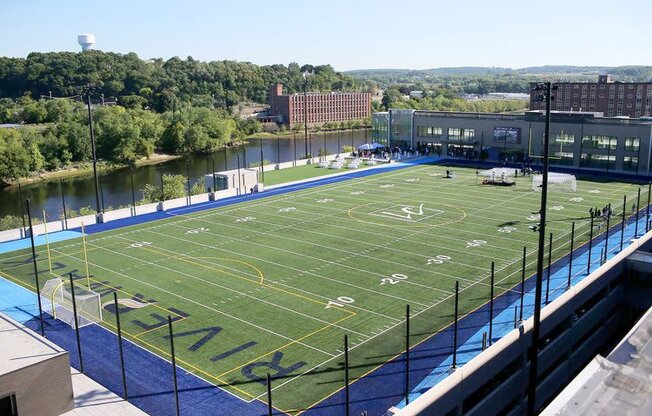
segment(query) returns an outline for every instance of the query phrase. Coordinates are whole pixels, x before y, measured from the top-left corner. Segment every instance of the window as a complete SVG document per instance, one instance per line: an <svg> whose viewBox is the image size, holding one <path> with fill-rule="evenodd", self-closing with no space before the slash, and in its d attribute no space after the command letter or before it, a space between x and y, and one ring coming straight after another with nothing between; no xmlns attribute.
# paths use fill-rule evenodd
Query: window
<svg viewBox="0 0 652 416"><path fill-rule="evenodd" d="M10 395L0 398L0 414L8 416L14 416L18 415L17 410L16 402L16 398L15 394L10 394Z"/></svg>
<svg viewBox="0 0 652 416"><path fill-rule="evenodd" d="M638 152L639 150L640 144L640 140L641 139L637 138L627 137L629 138L625 138L625 143L624 150L629 151L634 151Z"/></svg>
<svg viewBox="0 0 652 416"><path fill-rule="evenodd" d="M443 133L443 129L441 127L423 126L418 126L417 129L417 136L422 137L442 138L441 137Z"/></svg>
<svg viewBox="0 0 652 416"><path fill-rule="evenodd" d="M637 171L638 169L638 157L630 156L625 156L623 160L623 170L630 171Z"/></svg>
<svg viewBox="0 0 652 416"><path fill-rule="evenodd" d="M596 154L588 153L582 153L581 155L580 166L583 167L595 168L604 169L615 169L615 162L616 158L615 155Z"/></svg>
<svg viewBox="0 0 652 416"><path fill-rule="evenodd" d="M587 148L609 150L615 150L617 145L617 139L616 137L597 135L587 135L582 137L582 147Z"/></svg>
<svg viewBox="0 0 652 416"><path fill-rule="evenodd" d="M465 141L469 141L475 139L475 129L453 128L448 128L448 140Z"/></svg>
<svg viewBox="0 0 652 416"><path fill-rule="evenodd" d="M563 152L559 151L561 152L552 152L552 156L550 159L550 163L556 165L572 165L573 163L574 154L571 152Z"/></svg>

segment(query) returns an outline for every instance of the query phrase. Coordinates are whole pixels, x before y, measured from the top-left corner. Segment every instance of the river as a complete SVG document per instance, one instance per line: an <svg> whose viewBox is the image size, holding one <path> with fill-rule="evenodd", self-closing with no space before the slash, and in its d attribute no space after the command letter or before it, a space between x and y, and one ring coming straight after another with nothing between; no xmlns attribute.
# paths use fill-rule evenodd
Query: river
<svg viewBox="0 0 652 416"><path fill-rule="evenodd" d="M156 186L160 185L160 168L164 173L189 175L192 183L203 180L204 174L216 171L238 168L238 155L240 159L240 167L249 166L253 163L260 163L262 146L263 158L273 163L295 160L295 146L298 159L303 155L305 145L302 133L298 133L296 141L290 138L253 140L239 148L227 148L209 155L194 155L187 158L174 159L157 165L150 165L134 168L133 176L136 201L142 198L141 189L148 183ZM90 175L58 181L40 182L22 186L20 193L18 187L0 189L0 217L8 215L21 215L21 201L30 198L32 215L42 217L42 210L47 211L48 220L57 219L63 212L62 190L65 197L66 210L89 206L95 208L94 178ZM114 171L99 178L102 200L106 210L132 204L130 169L125 168ZM372 140L369 129L349 131L320 133L312 134L308 145L315 157L319 154L319 149L325 147L331 155L344 146L358 146Z"/></svg>

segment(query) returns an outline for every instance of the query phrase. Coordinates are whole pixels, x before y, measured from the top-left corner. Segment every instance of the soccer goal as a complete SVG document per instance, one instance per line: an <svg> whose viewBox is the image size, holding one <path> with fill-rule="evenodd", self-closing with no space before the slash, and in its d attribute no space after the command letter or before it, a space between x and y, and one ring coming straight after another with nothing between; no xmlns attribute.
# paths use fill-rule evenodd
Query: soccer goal
<svg viewBox="0 0 652 416"><path fill-rule="evenodd" d="M576 176L569 174L548 172L548 186L551 191L576 191L577 189ZM532 183L532 189L536 191L540 191L543 183L543 175L538 174L533 176Z"/></svg>
<svg viewBox="0 0 652 416"><path fill-rule="evenodd" d="M73 300L70 285L60 278L55 278L46 281L42 288L40 293L43 300L43 309L55 318L65 323L74 328ZM75 297L79 327L82 327L102 321L102 309L100 295L94 291L75 285Z"/></svg>

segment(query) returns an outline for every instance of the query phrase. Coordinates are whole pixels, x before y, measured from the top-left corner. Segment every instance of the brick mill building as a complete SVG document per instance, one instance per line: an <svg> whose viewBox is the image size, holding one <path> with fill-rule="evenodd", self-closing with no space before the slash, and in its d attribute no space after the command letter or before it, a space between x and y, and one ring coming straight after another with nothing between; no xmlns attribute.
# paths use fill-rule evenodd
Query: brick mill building
<svg viewBox="0 0 652 416"><path fill-rule="evenodd" d="M559 88L554 93L555 99L551 104L551 109L558 111L579 111L603 113L604 117L626 116L635 118L652 116L652 82L613 82L611 75L600 75L597 83L579 82L562 82L552 83ZM545 102L534 101L534 91L530 93L530 110L545 110ZM531 85L532 89L535 83Z"/></svg>
<svg viewBox="0 0 652 416"><path fill-rule="evenodd" d="M283 94L283 84L277 83L270 88L270 115L275 116L277 121L292 128L295 124L304 122L304 98L307 98L308 104L307 108L308 112L307 117L308 125L319 125L328 122L338 122L352 120L361 120L371 116L371 93L341 93L337 92L327 93L309 93L304 97L303 93Z"/></svg>

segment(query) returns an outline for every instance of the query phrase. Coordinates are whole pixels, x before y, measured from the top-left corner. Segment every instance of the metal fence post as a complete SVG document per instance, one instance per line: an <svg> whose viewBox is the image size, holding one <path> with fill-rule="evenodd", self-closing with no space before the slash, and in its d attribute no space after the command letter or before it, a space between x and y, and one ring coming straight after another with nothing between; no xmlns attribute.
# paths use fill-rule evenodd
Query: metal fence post
<svg viewBox="0 0 652 416"><path fill-rule="evenodd" d="M114 304L116 317L116 321L118 340L119 351L121 367L123 386L124 399L128 401L128 392L127 385L125 368L123 347L121 327L119 312L119 307L117 295L117 291L113 293L114 299Z"/></svg>
<svg viewBox="0 0 652 416"><path fill-rule="evenodd" d="M623 208L621 226L620 250L621 252L623 249L624 236L625 224L626 214L627 206L626 208L627 202L627 197L628 196L624 195L623 202Z"/></svg>
<svg viewBox="0 0 652 416"><path fill-rule="evenodd" d="M458 311L459 289L459 281L456 281L455 288L455 294L454 317L454 325L453 348L453 360L452 367L454 370L457 366L457 358L458 324Z"/></svg>
<svg viewBox="0 0 652 416"><path fill-rule="evenodd" d="M549 301L549 289L550 287L551 269L552 245L553 241L553 233L549 233L549 241L548 260L547 277L546 286L546 290L545 303L547 304Z"/></svg>
<svg viewBox="0 0 652 416"><path fill-rule="evenodd" d="M521 278L520 297L520 313L519 318L522 322L523 318L524 298L524 287L526 268L526 248L524 245L523 249L522 268Z"/></svg>
<svg viewBox="0 0 652 416"><path fill-rule="evenodd" d="M268 416L272 416L273 412L272 397L271 378L269 373L266 374L267 388L267 396L268 412Z"/></svg>
<svg viewBox="0 0 652 416"><path fill-rule="evenodd" d="M491 266L490 290L490 302L489 309L490 307L489 314L490 312L489 319L489 332L488 341L489 345L492 345L493 316L494 290L494 280L495 262L492 261Z"/></svg>
<svg viewBox="0 0 652 416"><path fill-rule="evenodd" d="M640 198L641 190L639 186L637 194L636 210L635 215L635 227L634 238L638 238L638 224L639 218L640 202Z"/></svg>
<svg viewBox="0 0 652 416"><path fill-rule="evenodd" d="M591 258L593 243L593 233L594 219L595 218L591 217L590 226L589 244L588 259L587 270L587 274L590 274L591 264Z"/></svg>
<svg viewBox="0 0 652 416"><path fill-rule="evenodd" d="M568 277L567 288L570 288L571 284L572 272L573 254L574 248L574 242L575 226L575 222L572 223L571 236L570 246L569 259L569 268Z"/></svg>
<svg viewBox="0 0 652 416"><path fill-rule="evenodd" d="M406 307L406 318L405 349L405 396L406 404L409 404L410 382L409 384L410 358L409 354L410 352L410 308L409 303Z"/></svg>
<svg viewBox="0 0 652 416"><path fill-rule="evenodd" d="M348 416L350 415L350 404L349 381L349 365L348 342L348 337L345 333L344 338L344 343L345 365L345 415Z"/></svg>
<svg viewBox="0 0 652 416"><path fill-rule="evenodd" d="M41 335L44 336L44 322L42 304L40 290L40 286L38 273L37 258L35 251L34 234L31 216L30 200L26 198L26 207L28 218L29 230L31 243L31 247L33 259L33 263L35 278L36 292L38 301L40 322Z"/></svg>
<svg viewBox="0 0 652 416"><path fill-rule="evenodd" d="M81 343L80 338L78 318L77 310L76 305L76 298L75 294L73 278L73 274L71 273L69 274L70 282L71 292L73 308L73 313L77 344L79 361L80 367L80 372L84 374L84 368L83 363Z"/></svg>
<svg viewBox="0 0 652 416"><path fill-rule="evenodd" d="M179 416L180 412L179 400L178 393L177 374L176 365L176 359L175 355L173 335L172 322L171 316L168 315L168 321L170 342L171 360L173 373L174 391L176 410L176 415Z"/></svg>

